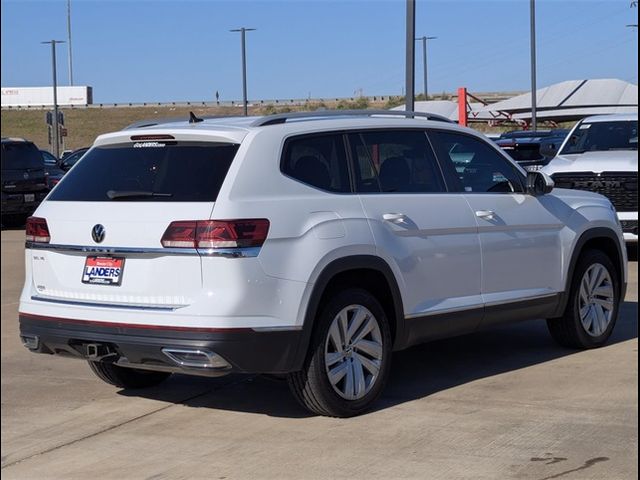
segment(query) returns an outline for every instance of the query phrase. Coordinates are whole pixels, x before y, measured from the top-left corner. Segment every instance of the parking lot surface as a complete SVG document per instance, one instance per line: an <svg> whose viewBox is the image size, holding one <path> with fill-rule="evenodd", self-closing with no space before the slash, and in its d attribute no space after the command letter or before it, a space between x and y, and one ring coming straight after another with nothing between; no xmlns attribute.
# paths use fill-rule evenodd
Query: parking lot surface
<svg viewBox="0 0 640 480"><path fill-rule="evenodd" d="M234 376L212 379L175 375L159 388L125 392L100 382L82 361L31 354L19 343L17 318L18 298L24 279L23 230L8 230L1 233L2 415L2 477L8 479L180 479L308 478L551 479L630 479L638 477L638 419L637 262L630 262L630 285L614 334L606 347L589 351L571 351L554 345L543 321L533 321L415 347L394 355L391 381L372 413L346 420L311 416L291 397L285 382L264 377Z"/></svg>

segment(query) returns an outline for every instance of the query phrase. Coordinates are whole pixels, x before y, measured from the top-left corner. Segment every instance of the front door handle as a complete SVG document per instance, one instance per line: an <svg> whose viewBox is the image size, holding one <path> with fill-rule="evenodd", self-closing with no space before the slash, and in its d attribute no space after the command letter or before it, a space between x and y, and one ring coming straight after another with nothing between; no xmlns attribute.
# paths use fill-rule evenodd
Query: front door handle
<svg viewBox="0 0 640 480"><path fill-rule="evenodd" d="M477 217L485 219L493 219L495 216L495 212L491 210L479 210L475 212L475 213Z"/></svg>
<svg viewBox="0 0 640 480"><path fill-rule="evenodd" d="M405 214L397 213L387 213L383 214L383 219L391 223L401 223L405 221L406 220L406 216Z"/></svg>

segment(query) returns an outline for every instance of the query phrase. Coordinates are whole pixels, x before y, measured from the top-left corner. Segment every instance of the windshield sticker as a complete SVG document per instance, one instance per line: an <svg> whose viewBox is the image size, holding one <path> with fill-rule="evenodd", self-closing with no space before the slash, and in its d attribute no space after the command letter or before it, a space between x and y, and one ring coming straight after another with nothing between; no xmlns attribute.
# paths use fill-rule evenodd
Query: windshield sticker
<svg viewBox="0 0 640 480"><path fill-rule="evenodd" d="M134 144L132 148L161 148L166 146L166 144L165 143L155 142L151 141L153 142L139 142Z"/></svg>
<svg viewBox="0 0 640 480"><path fill-rule="evenodd" d="M591 127L591 124L584 124L580 125L579 129L587 129Z"/></svg>

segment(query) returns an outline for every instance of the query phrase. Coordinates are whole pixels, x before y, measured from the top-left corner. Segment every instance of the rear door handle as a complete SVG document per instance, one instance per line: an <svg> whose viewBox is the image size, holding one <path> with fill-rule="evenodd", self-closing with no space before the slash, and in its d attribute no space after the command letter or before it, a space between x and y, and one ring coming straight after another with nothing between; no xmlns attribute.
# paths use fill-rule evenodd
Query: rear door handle
<svg viewBox="0 0 640 480"><path fill-rule="evenodd" d="M383 214L383 219L391 223L401 223L405 221L406 220L406 216L405 214L397 213L387 213Z"/></svg>
<svg viewBox="0 0 640 480"><path fill-rule="evenodd" d="M495 212L491 210L479 210L475 212L475 213L477 217L487 219L493 219L495 216Z"/></svg>

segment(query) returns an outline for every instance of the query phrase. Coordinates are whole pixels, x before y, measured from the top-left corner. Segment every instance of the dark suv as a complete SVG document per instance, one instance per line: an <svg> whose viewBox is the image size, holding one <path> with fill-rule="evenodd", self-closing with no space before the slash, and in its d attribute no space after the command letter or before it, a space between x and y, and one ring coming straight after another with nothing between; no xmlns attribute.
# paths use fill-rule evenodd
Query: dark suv
<svg viewBox="0 0 640 480"><path fill-rule="evenodd" d="M564 129L554 129L552 130L524 131L513 131L502 134L500 138L495 141L500 147L524 168L529 171L533 171L538 170L550 162L555 155L559 147L568 134L568 130Z"/></svg>
<svg viewBox="0 0 640 480"><path fill-rule="evenodd" d="M6 217L22 220L33 212L48 193L46 183L43 157L36 145L24 139L10 138L1 138L1 179L2 183L1 210L4 224Z"/></svg>

